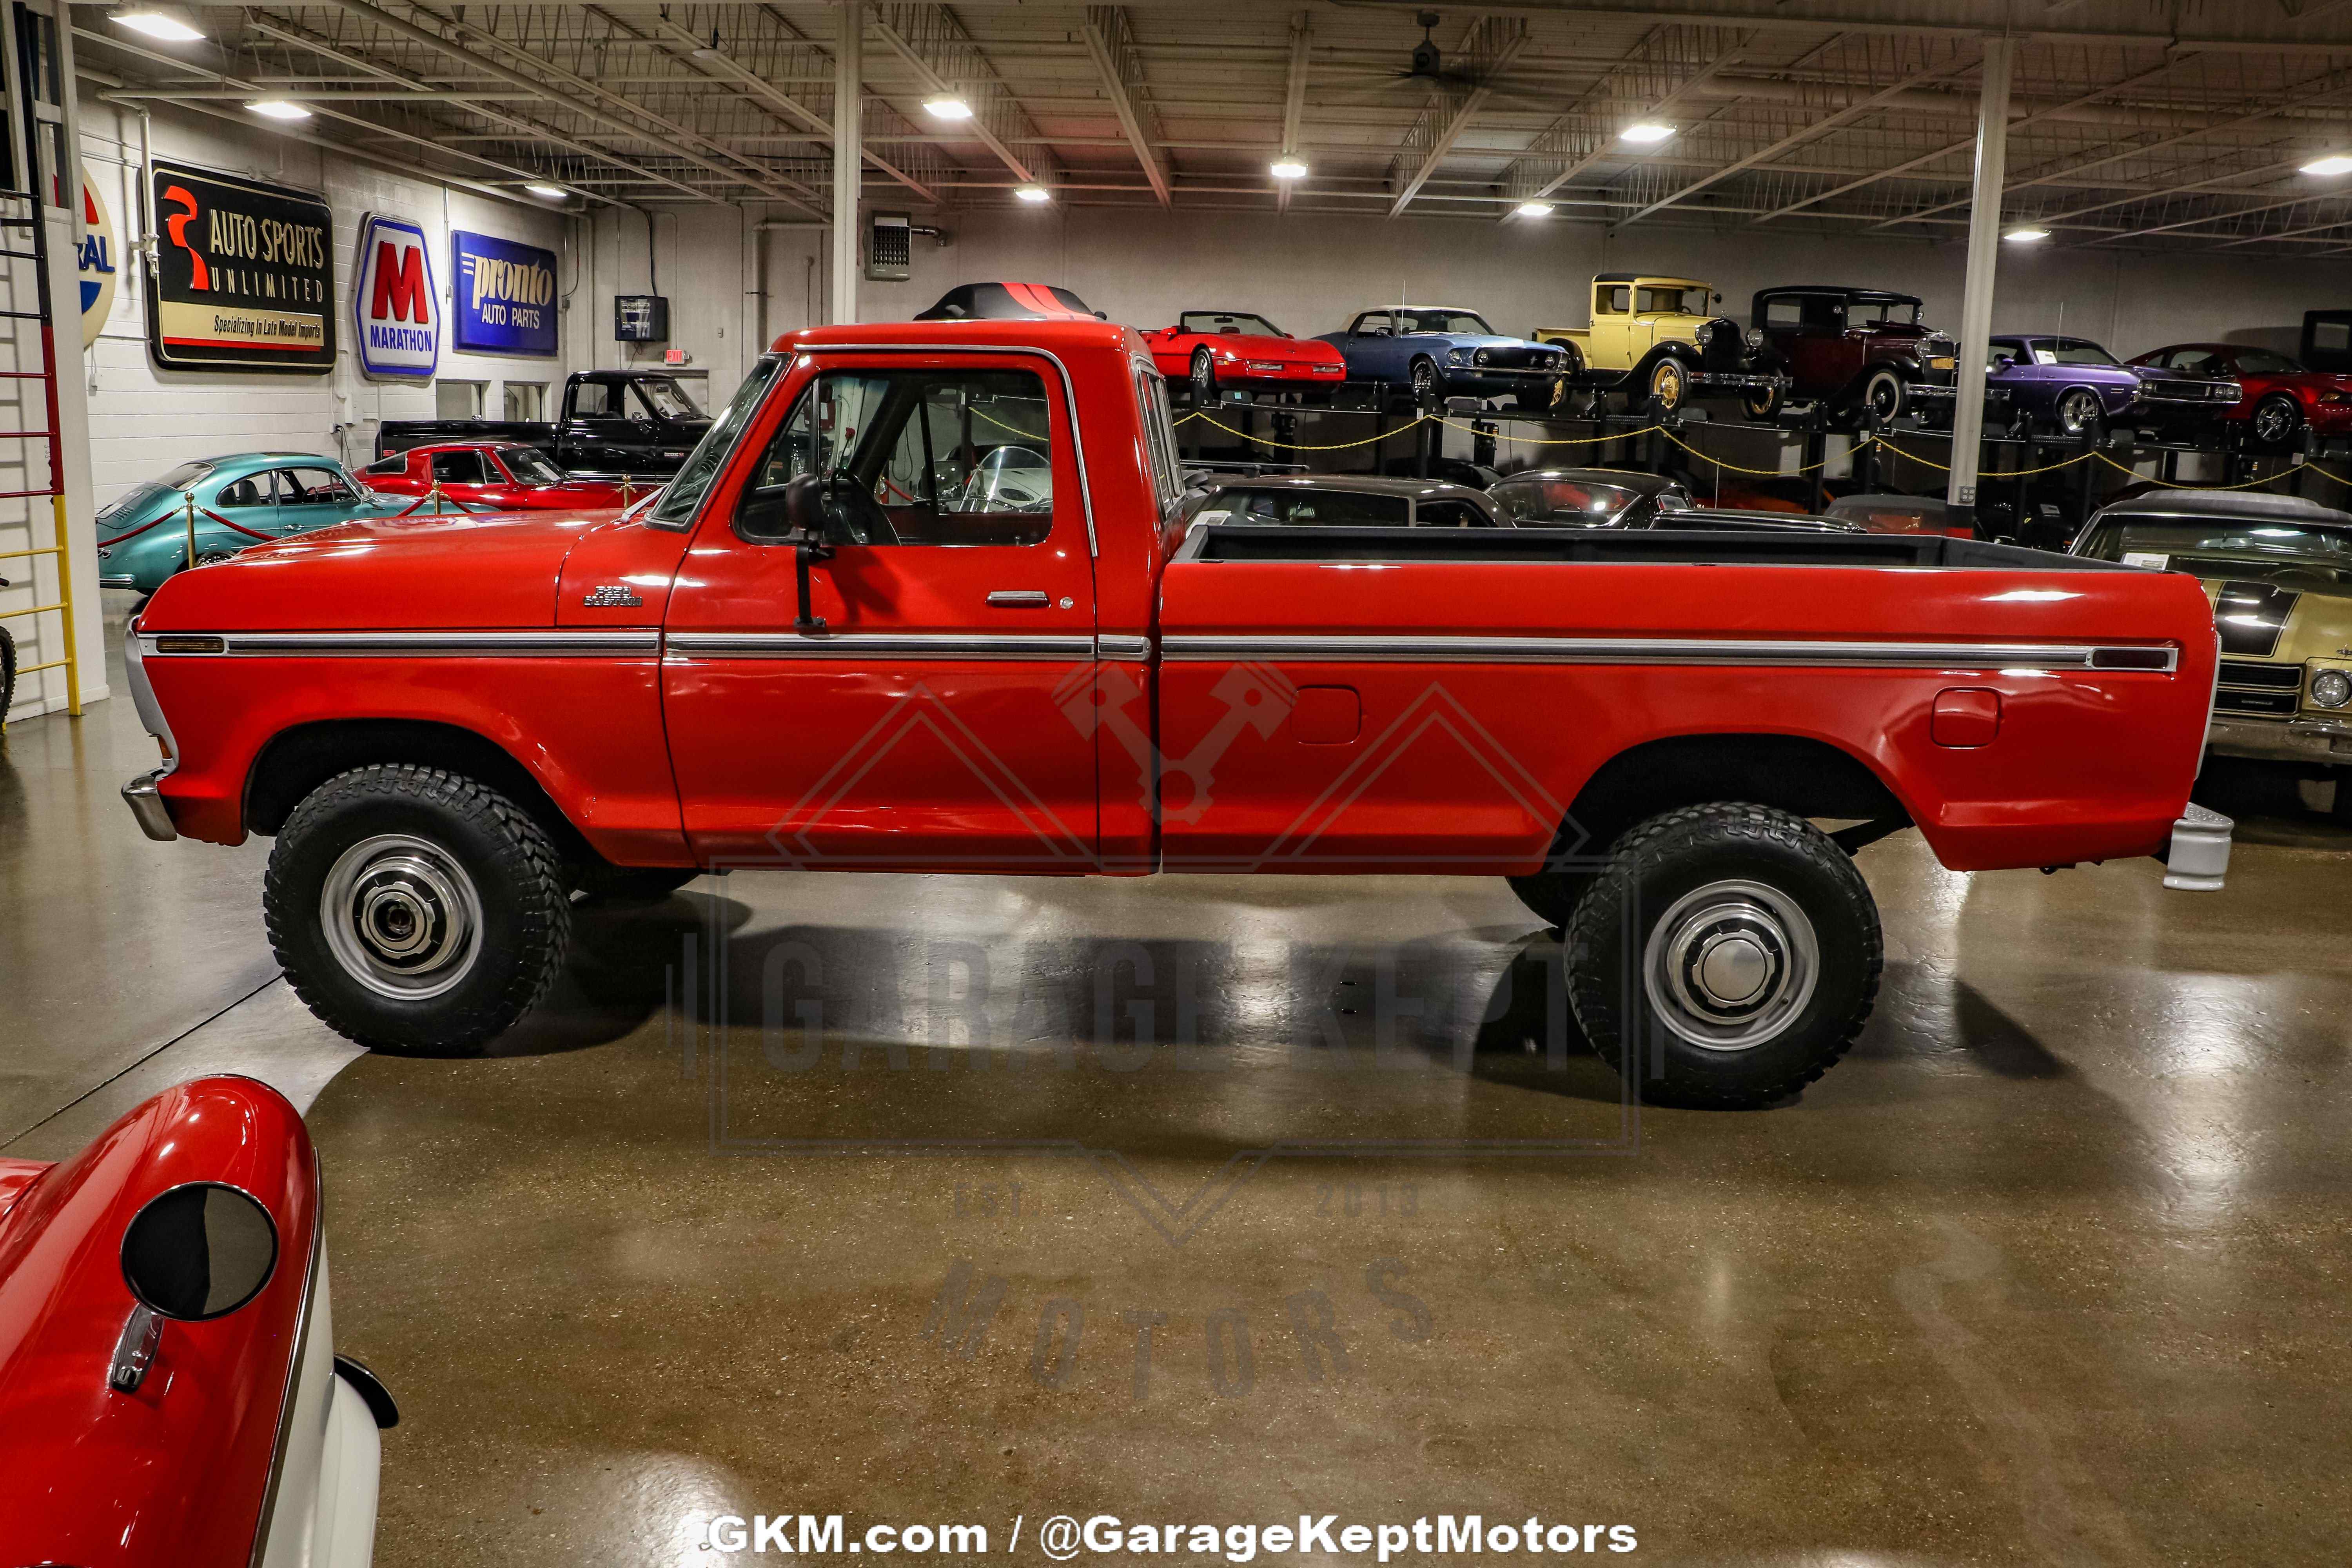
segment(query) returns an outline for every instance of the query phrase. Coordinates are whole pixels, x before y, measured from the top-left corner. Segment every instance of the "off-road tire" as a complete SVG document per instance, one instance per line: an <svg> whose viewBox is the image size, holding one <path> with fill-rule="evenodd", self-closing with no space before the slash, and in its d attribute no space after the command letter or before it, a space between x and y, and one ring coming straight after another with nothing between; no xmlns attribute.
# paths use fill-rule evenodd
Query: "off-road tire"
<svg viewBox="0 0 2352 1568"><path fill-rule="evenodd" d="M299 996L329 1026L371 1050L407 1054L471 1055L536 1005L554 980L568 947L572 914L560 856L545 830L510 798L470 778L444 770L410 764L376 764L329 778L298 804L278 834L265 880L264 912L273 951ZM320 904L337 861L366 840L386 835L405 836L435 849L468 879L478 904L480 941L448 989L430 997L392 996L372 988L336 956Z"/></svg>
<svg viewBox="0 0 2352 1568"><path fill-rule="evenodd" d="M1581 1030L1599 1054L1638 1084L1641 1098L1655 1102L1721 1108L1749 1108L1782 1099L1819 1078L1844 1054L1872 1011L1883 965L1883 947L1875 903L1850 857L1802 817L1753 804L1718 802L1671 810L1634 826L1614 843L1608 863L1580 899L1566 931L1569 1001ZM1662 931L1682 900L1710 887L1734 884L1769 889L1802 911L1814 946L1812 987L1775 1034L1735 1049L1699 1045L1671 1027L1651 997L1652 949L1672 933Z"/></svg>

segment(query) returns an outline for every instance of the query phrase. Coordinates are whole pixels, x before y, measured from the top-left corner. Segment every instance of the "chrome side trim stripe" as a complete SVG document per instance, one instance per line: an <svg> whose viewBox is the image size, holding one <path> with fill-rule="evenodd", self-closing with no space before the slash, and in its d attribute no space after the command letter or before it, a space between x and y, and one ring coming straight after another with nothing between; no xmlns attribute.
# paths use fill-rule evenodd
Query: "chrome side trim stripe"
<svg viewBox="0 0 2352 1568"><path fill-rule="evenodd" d="M221 637L226 656L240 657L607 657L631 654L651 656L658 652L662 636L656 628L635 629L392 632L388 631L317 632L238 632L206 634ZM159 637L189 634L141 634L142 654L145 658L219 657L206 654L183 655L158 652Z"/></svg>
<svg viewBox="0 0 2352 1568"><path fill-rule="evenodd" d="M667 647L671 658L714 659L925 659L946 660L1005 659L1092 659L1096 642L1090 635L1010 634L839 634L677 632L667 635Z"/></svg>
<svg viewBox="0 0 2352 1568"><path fill-rule="evenodd" d="M1097 658L1136 661L1150 659L1152 649L1151 640L1147 637L1115 635L1099 635L1095 638L1096 651Z"/></svg>
<svg viewBox="0 0 2352 1568"><path fill-rule="evenodd" d="M2132 669L2148 672L2171 671L2179 664L2177 648L2088 645L1621 637L1252 637L1166 636L1160 642L1162 657L1169 661L1385 662L1658 664L1924 668Z"/></svg>

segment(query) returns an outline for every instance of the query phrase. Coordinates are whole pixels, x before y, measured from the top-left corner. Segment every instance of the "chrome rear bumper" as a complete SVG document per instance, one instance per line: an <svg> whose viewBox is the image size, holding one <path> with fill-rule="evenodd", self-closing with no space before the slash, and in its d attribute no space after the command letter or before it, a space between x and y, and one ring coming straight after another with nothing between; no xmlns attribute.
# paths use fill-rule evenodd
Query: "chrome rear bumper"
<svg viewBox="0 0 2352 1568"><path fill-rule="evenodd" d="M2234 821L2228 816L2191 802L2175 824L2165 860L2167 869L2162 885L2175 890L2219 890L2223 887L2229 858Z"/></svg>

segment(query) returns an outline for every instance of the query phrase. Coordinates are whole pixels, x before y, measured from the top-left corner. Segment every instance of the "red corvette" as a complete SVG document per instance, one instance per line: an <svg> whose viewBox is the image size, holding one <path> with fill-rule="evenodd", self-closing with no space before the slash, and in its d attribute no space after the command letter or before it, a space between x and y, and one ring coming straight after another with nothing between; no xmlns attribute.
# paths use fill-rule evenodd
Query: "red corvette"
<svg viewBox="0 0 2352 1568"><path fill-rule="evenodd" d="M184 1083L134 1108L76 1157L54 1165L0 1158L0 1563L110 1564L126 1568L365 1568L372 1555L381 1457L377 1429L397 1419L389 1397L364 1367L334 1354L317 1160L299 1112L270 1087L245 1078L214 1077Z"/></svg>
<svg viewBox="0 0 2352 1568"><path fill-rule="evenodd" d="M1346 379L1346 365L1338 349L1323 341L1295 339L1255 313L1213 310L1182 310L1176 325L1144 333L1144 340L1164 376L1190 381L1196 407L1214 401L1223 390L1243 390L1254 393L1328 392Z"/></svg>
<svg viewBox="0 0 2352 1568"><path fill-rule="evenodd" d="M2131 365L2159 367L2188 375L2239 381L2243 390L2240 401L2219 415L2225 421L2246 422L2255 441L2267 447L2283 447L2295 441L2306 426L2324 436L2352 432L2352 376L2311 371L2283 353L2253 346L2225 343L2195 343L2167 346L2130 360Z"/></svg>
<svg viewBox="0 0 2352 1568"><path fill-rule="evenodd" d="M634 482L625 489L619 479L572 478L538 447L514 440L433 444L388 456L362 471L371 489L388 494L425 496L437 480L444 497L498 510L582 510L616 509L658 487L660 480Z"/></svg>

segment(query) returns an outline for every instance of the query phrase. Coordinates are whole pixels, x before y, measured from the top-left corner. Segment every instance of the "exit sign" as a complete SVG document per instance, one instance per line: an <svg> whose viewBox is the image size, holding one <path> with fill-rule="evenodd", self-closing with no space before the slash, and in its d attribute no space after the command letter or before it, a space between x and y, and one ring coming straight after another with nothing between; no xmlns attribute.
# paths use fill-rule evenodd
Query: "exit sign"
<svg viewBox="0 0 2352 1568"><path fill-rule="evenodd" d="M677 348L671 348L665 351L663 363L669 366L683 366L691 363L690 352Z"/></svg>

